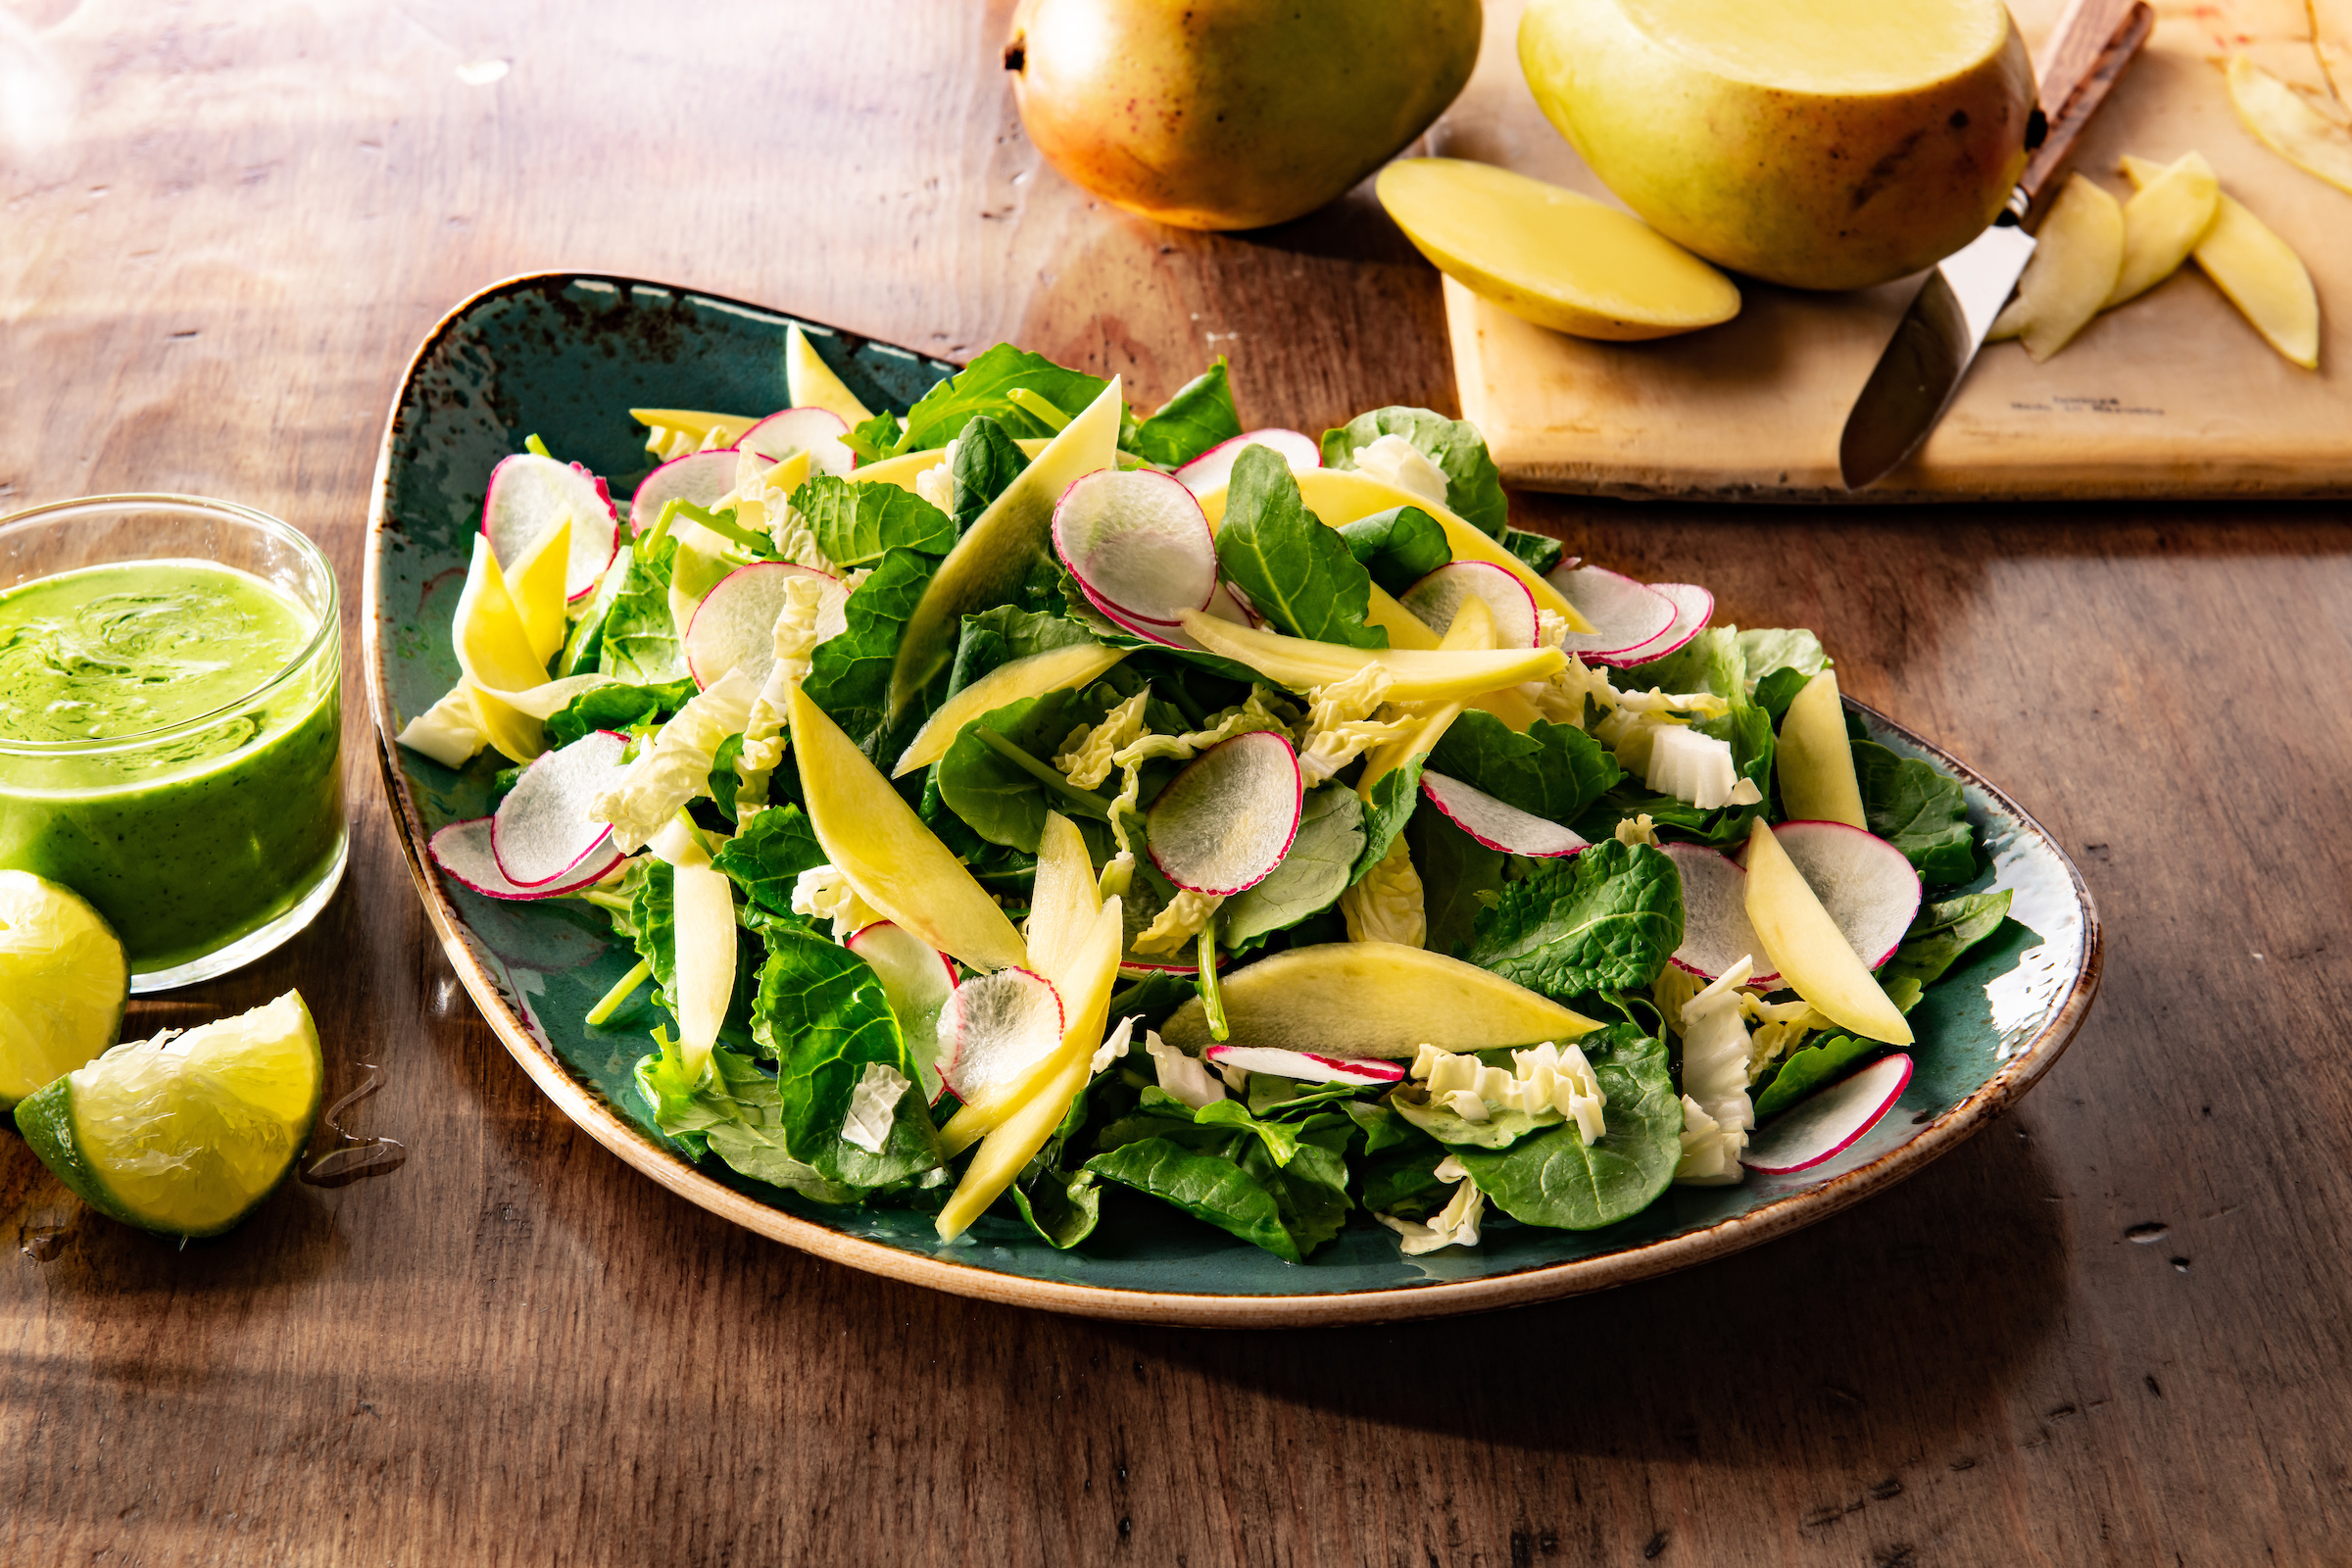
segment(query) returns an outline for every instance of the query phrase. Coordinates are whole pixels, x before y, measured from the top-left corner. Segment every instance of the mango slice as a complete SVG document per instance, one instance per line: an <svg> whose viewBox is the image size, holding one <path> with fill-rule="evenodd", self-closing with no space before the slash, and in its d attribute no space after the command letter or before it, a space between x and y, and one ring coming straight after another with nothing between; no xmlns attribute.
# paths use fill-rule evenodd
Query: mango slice
<svg viewBox="0 0 2352 1568"><path fill-rule="evenodd" d="M1433 750L1466 705L1459 701L1435 705L1411 730L1367 752L1357 787L1358 796L1369 803L1377 781L1416 756L1424 756ZM1440 646L1447 652L1490 651L1494 648L1496 628L1492 610L1482 599L1470 598L1461 603ZM1506 690L1477 700L1483 702L1503 696L1530 707L1517 692Z"/></svg>
<svg viewBox="0 0 2352 1568"><path fill-rule="evenodd" d="M894 721L953 657L962 615L1007 602L1041 557L1051 553L1049 534L1054 505L1072 482L1084 474L1112 466L1117 461L1117 441L1123 408L1120 379L1115 375L1093 403L1069 421L963 534L938 567L904 630L892 672L889 709Z"/></svg>
<svg viewBox="0 0 2352 1568"><path fill-rule="evenodd" d="M568 564L571 520L567 515L532 545L507 580L532 651L542 666L562 649L568 629L564 594Z"/></svg>
<svg viewBox="0 0 2352 1568"><path fill-rule="evenodd" d="M546 683L545 663L534 656L530 637L486 536L475 535L473 559L454 615L453 642L466 682L473 689L475 710L484 735L504 755L515 761L531 761L544 748L543 720L519 711L500 698L502 693L533 690Z"/></svg>
<svg viewBox="0 0 2352 1568"><path fill-rule="evenodd" d="M1458 701L1529 680L1542 679L1565 666L1565 657L1555 648L1471 652L1357 649L1241 626L1190 610L1179 618L1183 629L1206 651L1248 665L1277 684L1301 692L1358 674L1369 664L1381 664L1394 678L1387 700L1397 703Z"/></svg>
<svg viewBox="0 0 2352 1568"><path fill-rule="evenodd" d="M985 713L1022 700L1058 690L1085 686L1123 660L1127 651L1100 644L1079 644L1051 650L1011 661L985 674L945 702L918 731L894 766L892 777L900 777L940 760L966 726Z"/></svg>
<svg viewBox="0 0 2352 1568"><path fill-rule="evenodd" d="M2191 252L2213 220L2219 198L2219 182L2206 159L2192 151L2165 170L2162 174L2137 191L2124 208L2124 247L2122 268L2106 302L2109 309L2126 302L2171 275Z"/></svg>
<svg viewBox="0 0 2352 1568"><path fill-rule="evenodd" d="M2123 266L2127 230L2123 208L2114 197L2080 174L2072 174L2044 220L2013 299L1996 318L1987 336L1990 340L2021 337L2028 354L2037 363L2054 355L2099 313L2112 295Z"/></svg>
<svg viewBox="0 0 2352 1568"><path fill-rule="evenodd" d="M1783 802L1791 819L1834 821L1868 830L1835 671L1826 668L1805 686L1786 710L1775 757Z"/></svg>
<svg viewBox="0 0 2352 1568"><path fill-rule="evenodd" d="M2328 121L2278 78L2255 65L2247 56L2239 55L2231 58L2227 71L2228 89L2239 117L2258 138L2294 165L2347 192L2352 192L2352 132Z"/></svg>
<svg viewBox="0 0 2352 1568"><path fill-rule="evenodd" d="M1388 633L1391 647L1395 649L1433 650L1440 646L1440 637L1426 624L1376 583L1370 587L1370 601L1366 618L1368 623L1381 628Z"/></svg>
<svg viewBox="0 0 2352 1568"><path fill-rule="evenodd" d="M1075 824L1057 811L1048 811L1042 833L1026 933L1031 967L1060 989L1066 987L1102 903L1087 847Z"/></svg>
<svg viewBox="0 0 2352 1568"><path fill-rule="evenodd" d="M633 408L628 411L632 418L650 427L645 449L661 463L701 450L732 446L737 439L759 421L760 416L674 409Z"/></svg>
<svg viewBox="0 0 2352 1568"><path fill-rule="evenodd" d="M1392 944L1347 942L1292 949L1250 964L1223 980L1223 998L1233 1043L1348 1056L1410 1059L1424 1043L1454 1053L1570 1041L1599 1026L1547 999L1475 965L1423 950ZM1211 1041L1202 1004L1197 998L1181 1006L1161 1032L1166 1041L1198 1055Z"/></svg>
<svg viewBox="0 0 2352 1568"><path fill-rule="evenodd" d="M708 855L683 856L672 868L681 1061L689 1082L698 1082L704 1074L734 990L737 962L737 925L729 878L710 864Z"/></svg>
<svg viewBox="0 0 2352 1568"><path fill-rule="evenodd" d="M1865 1038L1900 1046L1913 1044L1913 1032L1760 816L1753 825L1747 848L1745 908L1764 955L1786 984L1836 1024Z"/></svg>
<svg viewBox="0 0 2352 1568"><path fill-rule="evenodd" d="M858 483L890 483L913 493L917 476L944 461L944 450L935 448L912 452L858 466L850 476ZM1018 438L1015 443L1027 457L1033 459L1051 443L1051 438Z"/></svg>
<svg viewBox="0 0 2352 1568"><path fill-rule="evenodd" d="M874 416L816 353L798 324L787 328L785 351L785 371L791 407L816 407L832 413L854 427Z"/></svg>
<svg viewBox="0 0 2352 1568"><path fill-rule="evenodd" d="M1441 270L1506 311L1552 330L1595 340L1638 341L1691 331L1730 319L1740 310L1741 294L1726 275L1633 216L1569 190L1493 166L1446 158L1419 158L1391 163L1375 182L1379 199L1412 243Z"/></svg>
<svg viewBox="0 0 2352 1568"><path fill-rule="evenodd" d="M830 860L873 909L969 967L986 971L1027 963L1026 946L1006 915L841 729L795 685L791 696L790 728L811 829Z"/></svg>
<svg viewBox="0 0 2352 1568"><path fill-rule="evenodd" d="M2306 368L2318 368L2320 315L2316 292L2307 270L2291 247L2226 191L2219 198L2217 216L2193 253L2198 266L2278 354ZM2161 176L2165 166L2128 155L2123 161L2124 172L2136 187Z"/></svg>

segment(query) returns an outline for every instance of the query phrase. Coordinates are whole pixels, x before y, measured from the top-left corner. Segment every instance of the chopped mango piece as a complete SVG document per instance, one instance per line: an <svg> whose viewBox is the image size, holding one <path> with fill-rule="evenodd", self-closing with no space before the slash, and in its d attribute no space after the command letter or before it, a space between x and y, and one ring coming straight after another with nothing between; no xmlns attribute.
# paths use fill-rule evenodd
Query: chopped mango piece
<svg viewBox="0 0 2352 1568"><path fill-rule="evenodd" d="M1002 664L947 700L921 727L896 763L892 776L900 777L938 760L971 722L993 710L1054 691L1085 686L1123 660L1127 651L1101 644L1077 644L1039 653Z"/></svg>
<svg viewBox="0 0 2352 1568"><path fill-rule="evenodd" d="M1760 945L1785 983L1830 1020L1865 1038L1900 1046L1912 1045L1915 1036L1900 1010L1887 996L1761 817L1753 823L1746 853L1745 909Z"/></svg>
<svg viewBox="0 0 2352 1568"><path fill-rule="evenodd" d="M1868 830L1835 671L1826 669L1809 681L1788 708L1781 727L1775 760L1783 802L1791 819L1834 821Z"/></svg>
<svg viewBox="0 0 2352 1568"><path fill-rule="evenodd" d="M1484 968L1427 951L1383 943L1345 942L1291 949L1238 969L1221 983L1230 1036L1235 1043L1347 1056L1411 1059L1424 1044L1454 1053L1570 1041L1597 1027L1593 1021ZM1212 1042L1202 1004L1196 997L1177 1010L1161 1033L1166 1041L1196 1054Z"/></svg>
<svg viewBox="0 0 2352 1568"><path fill-rule="evenodd" d="M1388 702L1458 701L1548 675L1565 666L1565 658L1556 648L1486 651L1365 650L1238 626L1199 612L1187 612L1179 618L1184 630L1205 650L1250 666L1274 683L1300 692L1359 675L1367 665L1378 664L1392 676Z"/></svg>
<svg viewBox="0 0 2352 1568"><path fill-rule="evenodd" d="M2072 174L2043 222L2012 302L1998 315L1988 334L1989 339L2021 338L2029 355L2037 363L2054 355L2099 313L2113 293L2124 263L2126 226L2123 208L2114 197L2080 174Z"/></svg>
<svg viewBox="0 0 2352 1568"><path fill-rule="evenodd" d="M650 427L645 449L661 463L698 451L732 446L741 435L759 421L760 416L670 409L631 408L629 416Z"/></svg>
<svg viewBox="0 0 2352 1568"><path fill-rule="evenodd" d="M2316 291L2305 266L2290 246L2226 191L2219 198L2217 217L2192 253L2199 267L2274 348L2290 361L2306 368L2318 368L2320 314ZM2126 174L2136 187L2161 176L2163 166L2128 155L2122 162Z"/></svg>

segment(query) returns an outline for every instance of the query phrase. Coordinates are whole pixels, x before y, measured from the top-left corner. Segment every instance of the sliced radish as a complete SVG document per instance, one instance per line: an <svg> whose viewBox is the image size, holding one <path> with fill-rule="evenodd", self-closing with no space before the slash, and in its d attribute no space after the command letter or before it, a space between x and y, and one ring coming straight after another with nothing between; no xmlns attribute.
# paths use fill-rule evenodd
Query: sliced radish
<svg viewBox="0 0 2352 1568"><path fill-rule="evenodd" d="M1874 970L1892 956L1916 915L1921 896L1921 881L1904 853L1862 829L1838 822L1793 821L1774 828L1775 837L1864 963Z"/></svg>
<svg viewBox="0 0 2352 1568"><path fill-rule="evenodd" d="M1262 624L1262 619L1255 614L1245 594L1228 582L1220 578L1205 608L1208 614L1235 624L1252 627Z"/></svg>
<svg viewBox="0 0 2352 1568"><path fill-rule="evenodd" d="M1278 1048L1211 1045L1202 1054L1212 1063L1304 1082L1375 1085L1396 1083L1403 1080L1407 1064L1401 1061L1337 1057Z"/></svg>
<svg viewBox="0 0 2352 1568"><path fill-rule="evenodd" d="M938 1072L966 1103L980 1095L1008 1088L1030 1068L1053 1053L1061 1042L1064 1023L1061 998L1051 981L1025 968L1007 967L957 985L940 1011Z"/></svg>
<svg viewBox="0 0 2352 1568"><path fill-rule="evenodd" d="M1535 858L1568 857L1589 846L1589 841L1556 823L1517 808L1466 783L1426 769L1421 778L1422 793L1439 810L1482 845L1504 853Z"/></svg>
<svg viewBox="0 0 2352 1568"><path fill-rule="evenodd" d="M481 527L502 569L525 559L532 544L568 514L571 519L570 551L565 577L565 596L568 603L593 593L617 553L620 526L605 481L582 466L527 453L506 457L491 471Z"/></svg>
<svg viewBox="0 0 2352 1568"><path fill-rule="evenodd" d="M1652 640L1627 652L1618 659L1597 661L1629 667L1662 659L1684 647L1709 622L1714 607L1714 597L1709 590L1693 584L1663 583L1649 585L1652 591L1669 599L1675 605L1675 616L1671 626Z"/></svg>
<svg viewBox="0 0 2352 1568"><path fill-rule="evenodd" d="M1677 607L1672 599L1632 578L1592 565L1554 570L1546 579L1594 629L1592 633L1566 633L1561 645L1565 653L1596 663L1627 662L1629 655L1658 640L1676 620Z"/></svg>
<svg viewBox="0 0 2352 1568"><path fill-rule="evenodd" d="M1052 525L1055 551L1092 600L1124 624L1137 618L1170 629L1184 611L1204 609L1218 583L1214 537L1197 499L1172 477L1148 469L1102 469L1083 476L1068 487L1055 505Z"/></svg>
<svg viewBox="0 0 2352 1568"><path fill-rule="evenodd" d="M1843 1152L1875 1126L1897 1103L1912 1075L1912 1057L1899 1054L1882 1057L1843 1079L1811 1095L1751 1136L1741 1155L1742 1164L1766 1174L1790 1174L1815 1166Z"/></svg>
<svg viewBox="0 0 2352 1568"><path fill-rule="evenodd" d="M660 466L641 483L631 499L631 529L642 530L652 527L665 503L679 499L709 512L734 491L740 469L740 454L732 448L696 452Z"/></svg>
<svg viewBox="0 0 2352 1568"><path fill-rule="evenodd" d="M611 787L629 741L621 734L600 730L535 760L501 803L491 820L492 853L502 873L516 886L532 889L565 877L610 848L610 825L590 819L589 808L596 796Z"/></svg>
<svg viewBox="0 0 2352 1568"><path fill-rule="evenodd" d="M1497 648L1528 648L1536 646L1539 621L1534 598L1512 573L1497 564L1480 561L1455 561L1427 574L1398 597L1401 605L1442 636L1450 626L1460 605L1467 597L1480 597L1494 612Z"/></svg>
<svg viewBox="0 0 2352 1568"><path fill-rule="evenodd" d="M806 407L784 410L758 422L737 439L737 448L755 452L771 463L780 462L803 449L808 453L812 471L846 477L855 466L855 455L839 438L848 433L849 426L838 415L820 408Z"/></svg>
<svg viewBox="0 0 2352 1568"><path fill-rule="evenodd" d="M936 1104L945 1084L938 1071L941 1014L957 985L954 961L906 929L886 920L862 927L843 944L874 968L910 1053L924 1079L923 1087L929 1102Z"/></svg>
<svg viewBox="0 0 2352 1568"><path fill-rule="evenodd" d="M1303 783L1297 756L1287 736L1260 730L1234 737L1202 753L1168 784L1153 804L1148 816L1149 851L1161 873L1179 887L1206 895L1230 896L1256 885L1279 865L1295 838L1302 808Z"/></svg>
<svg viewBox="0 0 2352 1568"><path fill-rule="evenodd" d="M539 900L575 892L600 880L626 857L608 842L604 851L591 857L570 874L532 888L515 884L501 871L492 846L492 817L483 817L448 824L428 841L428 855L444 872L470 890L491 898L510 901Z"/></svg>
<svg viewBox="0 0 2352 1568"><path fill-rule="evenodd" d="M1174 470L1173 478L1197 495L1225 486L1241 451L1251 445L1265 445L1282 457L1295 473L1322 466L1319 445L1301 431L1276 427L1248 432L1217 445L1200 457Z"/></svg>
<svg viewBox="0 0 2352 1568"><path fill-rule="evenodd" d="M1769 964L1745 909L1746 872L1736 860L1703 846L1678 842L1662 844L1659 849L1674 860L1681 875L1684 912L1684 941L1669 960L1680 968L1712 982L1744 956L1760 967ZM1779 976L1776 971L1751 975L1748 983L1770 989Z"/></svg>
<svg viewBox="0 0 2352 1568"><path fill-rule="evenodd" d="M699 687L707 688L730 669L740 669L756 687L764 683L774 662L774 626L787 602L787 584L796 576L819 580L820 598L816 629L819 642L842 631L846 624L844 607L850 592L844 583L828 574L789 563L763 562L736 568L710 589L693 612L684 642L689 669Z"/></svg>

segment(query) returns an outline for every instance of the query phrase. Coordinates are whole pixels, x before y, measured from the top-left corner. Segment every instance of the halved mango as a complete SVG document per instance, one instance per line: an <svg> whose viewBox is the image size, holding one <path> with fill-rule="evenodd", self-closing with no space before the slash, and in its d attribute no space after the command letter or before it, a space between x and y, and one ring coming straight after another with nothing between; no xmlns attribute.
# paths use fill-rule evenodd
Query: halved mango
<svg viewBox="0 0 2352 1568"><path fill-rule="evenodd" d="M2318 368L2320 317L2317 295L2307 269L2292 248L2248 210L2225 192L2219 198L2217 216L2193 253L2198 266L2277 351L2304 368ZM2124 172L2136 187L2160 177L2165 166L2129 155L2123 159Z"/></svg>
<svg viewBox="0 0 2352 1568"><path fill-rule="evenodd" d="M1336 1055L1410 1059L1424 1043L1454 1053L1573 1040L1599 1026L1594 1021L1475 965L1423 950L1392 944L1348 942L1292 949L1239 969L1221 983L1232 1042ZM1161 1033L1166 1041L1196 1054L1212 1042L1202 1005L1197 997L1178 1009Z"/></svg>
<svg viewBox="0 0 2352 1568"><path fill-rule="evenodd" d="M988 712L1018 701L1088 684L1124 659L1127 651L1101 644L1075 644L1013 660L990 671L946 701L917 732L894 766L893 777L902 776L940 760L969 723Z"/></svg>
<svg viewBox="0 0 2352 1568"><path fill-rule="evenodd" d="M1833 1022L1865 1038L1900 1046L1912 1045L1915 1036L1900 1010L1886 995L1761 817L1753 823L1746 853L1745 909L1765 956L1787 985Z"/></svg>
<svg viewBox="0 0 2352 1568"><path fill-rule="evenodd" d="M1826 668L1803 687L1785 713L1774 760L1784 804L1791 819L1836 821L1868 831L1836 674Z"/></svg>
<svg viewBox="0 0 2352 1568"><path fill-rule="evenodd" d="M1394 679L1387 700L1397 703L1459 701L1526 681L1544 678L1565 666L1565 657L1554 648L1483 652L1432 650L1365 650L1239 626L1200 612L1187 612L1179 618L1184 630L1207 651L1250 666L1277 684L1299 692L1351 677L1373 663L1386 668Z"/></svg>

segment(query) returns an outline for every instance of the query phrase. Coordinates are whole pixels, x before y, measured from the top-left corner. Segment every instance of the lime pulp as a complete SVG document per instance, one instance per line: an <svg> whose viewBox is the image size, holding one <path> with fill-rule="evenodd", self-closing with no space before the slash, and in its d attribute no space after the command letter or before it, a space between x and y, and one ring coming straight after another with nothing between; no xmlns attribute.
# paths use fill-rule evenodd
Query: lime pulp
<svg viewBox="0 0 2352 1568"><path fill-rule="evenodd" d="M100 1054L118 1040L128 992L129 970L125 951L107 921L87 902L66 888L25 871L0 871L0 1111Z"/></svg>

